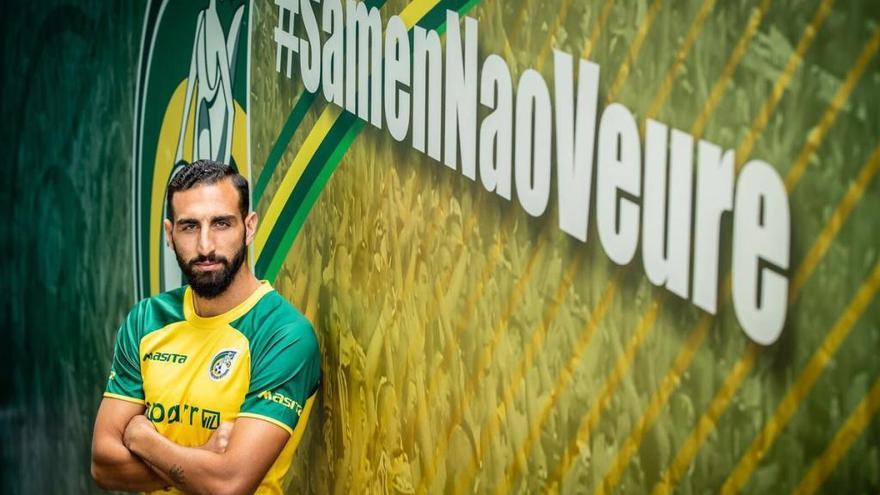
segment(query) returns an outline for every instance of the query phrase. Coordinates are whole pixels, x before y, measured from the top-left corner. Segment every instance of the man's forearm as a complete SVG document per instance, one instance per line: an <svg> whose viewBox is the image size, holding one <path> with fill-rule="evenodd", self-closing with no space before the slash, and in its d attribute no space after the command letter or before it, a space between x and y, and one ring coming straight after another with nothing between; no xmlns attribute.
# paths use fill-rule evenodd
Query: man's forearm
<svg viewBox="0 0 880 495"><path fill-rule="evenodd" d="M156 466L145 460L141 459L142 462L157 476L164 481L164 487L168 488L175 485L173 481L169 476Z"/></svg>
<svg viewBox="0 0 880 495"><path fill-rule="evenodd" d="M207 450L181 446L164 437L156 431L145 430L129 439L127 447L161 477L167 479L181 490L192 493L217 493L236 488L233 485L236 478L233 467L223 455Z"/></svg>
<svg viewBox="0 0 880 495"><path fill-rule="evenodd" d="M135 456L120 442L117 446L108 449L104 452L98 453L94 456L91 467L92 475L96 482L102 489L124 491L150 491L159 490L171 485L170 481L164 480L152 469L145 464L142 460Z"/></svg>

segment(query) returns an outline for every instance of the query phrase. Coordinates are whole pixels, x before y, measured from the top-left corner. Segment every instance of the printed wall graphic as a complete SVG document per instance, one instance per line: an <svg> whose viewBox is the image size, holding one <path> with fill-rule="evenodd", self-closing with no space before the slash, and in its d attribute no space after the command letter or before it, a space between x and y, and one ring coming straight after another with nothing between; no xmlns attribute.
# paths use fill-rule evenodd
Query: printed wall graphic
<svg viewBox="0 0 880 495"><path fill-rule="evenodd" d="M287 99L293 117L306 100L312 109L287 148L289 168L279 187L328 140L326 129L353 115L360 129L292 242L278 271L267 272L314 319L321 333L327 372L317 420L325 427L310 430L307 454L298 458L294 484L320 493L352 491L418 493L782 491L857 490L877 483L857 474L859 458L878 463L870 440L877 437L878 368L861 348L874 346L880 269L863 222L877 199L878 137L870 92L877 84L878 23L857 21L859 12L821 1L802 6L764 2L722 5L711 2L624 4L562 1L547 10L537 3L483 2L454 5L439 1L441 25L418 21L405 47L399 25L419 2L378 5L376 14L341 2L312 3L323 33L318 44L309 30L308 2L280 2L256 32L267 33L257 64L266 67L262 84L293 87L302 92ZM355 63L323 21L331 11L336 27L351 30L351 19L382 28L368 48L386 59L381 80L359 51ZM847 132L859 133L858 166L839 148ZM435 30L442 41L435 69L423 52ZM833 27L856 22L862 30L844 35ZM272 184L264 188L262 205L276 203ZM298 29L286 29L286 16L302 19ZM828 399L850 404L830 414ZM342 83L325 69L340 66ZM831 302L821 287L838 287ZM410 49L411 76L401 54ZM832 188L827 176L848 177Z"/></svg>
<svg viewBox="0 0 880 495"><path fill-rule="evenodd" d="M35 35L5 19L9 37L26 39L24 53L7 42L2 53L16 79L4 77L3 108L18 109L11 183L4 186L15 228L7 288L14 368L0 419L0 458L12 473L0 491L89 492L88 435L107 371L115 327L133 301L184 283L162 236L165 187L175 171L197 157L229 160L248 178L259 223L249 262L314 323L322 353L322 386L287 481L287 493L876 493L880 488L880 259L876 215L880 206L880 10L870 0L605 1L395 0L149 1L142 11L81 0L31 15L45 20ZM220 357L209 372L219 376L237 361ZM39 465L61 466L56 480L45 480ZM268 389L261 397L285 404L287 399Z"/></svg>

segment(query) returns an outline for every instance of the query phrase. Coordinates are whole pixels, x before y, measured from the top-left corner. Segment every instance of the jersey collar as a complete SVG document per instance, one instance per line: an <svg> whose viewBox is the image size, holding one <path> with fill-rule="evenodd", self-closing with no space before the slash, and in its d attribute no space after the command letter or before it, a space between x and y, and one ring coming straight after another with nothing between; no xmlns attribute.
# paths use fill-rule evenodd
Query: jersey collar
<svg viewBox="0 0 880 495"><path fill-rule="evenodd" d="M208 327L227 324L237 319L246 313L266 294L274 290L268 281L262 280L256 290L241 303L226 312L210 317L203 317L198 315L195 310L193 302L193 296L191 287L187 286L185 290L183 302L183 308L185 319L190 323L196 326L204 327Z"/></svg>

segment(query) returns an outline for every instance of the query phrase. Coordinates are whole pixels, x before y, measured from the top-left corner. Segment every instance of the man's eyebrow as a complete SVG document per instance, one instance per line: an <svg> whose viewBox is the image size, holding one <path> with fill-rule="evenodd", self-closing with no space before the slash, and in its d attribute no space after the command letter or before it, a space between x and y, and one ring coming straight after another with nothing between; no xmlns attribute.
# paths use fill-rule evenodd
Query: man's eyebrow
<svg viewBox="0 0 880 495"><path fill-rule="evenodd" d="M221 216L215 216L210 219L212 223L224 221L231 223L232 223L236 220L236 216L234 215L225 215Z"/></svg>
<svg viewBox="0 0 880 495"><path fill-rule="evenodd" d="M198 220L191 218L179 218L175 223L178 225L189 225L198 224Z"/></svg>

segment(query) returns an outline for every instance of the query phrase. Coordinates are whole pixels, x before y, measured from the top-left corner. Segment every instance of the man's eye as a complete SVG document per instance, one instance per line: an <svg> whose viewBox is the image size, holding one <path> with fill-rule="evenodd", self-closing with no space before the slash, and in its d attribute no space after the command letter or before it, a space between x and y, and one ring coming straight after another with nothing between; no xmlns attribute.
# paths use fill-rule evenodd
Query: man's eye
<svg viewBox="0 0 880 495"><path fill-rule="evenodd" d="M195 230L196 226L192 224L186 224L181 227L181 231L182 230L186 232Z"/></svg>
<svg viewBox="0 0 880 495"><path fill-rule="evenodd" d="M231 226L229 222L225 221L219 221L215 223L215 227L216 226L223 229L227 228Z"/></svg>

